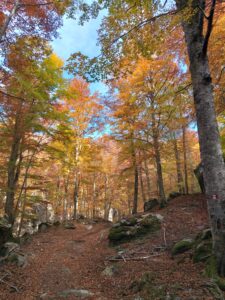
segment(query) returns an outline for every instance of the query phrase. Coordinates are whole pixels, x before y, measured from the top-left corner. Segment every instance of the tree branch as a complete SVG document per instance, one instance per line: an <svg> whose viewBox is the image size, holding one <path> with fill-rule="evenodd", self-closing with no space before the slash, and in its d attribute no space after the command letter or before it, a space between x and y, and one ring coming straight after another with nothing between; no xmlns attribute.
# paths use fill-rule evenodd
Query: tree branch
<svg viewBox="0 0 225 300"><path fill-rule="evenodd" d="M210 13L208 17L208 24L206 33L203 45L202 53L203 57L205 57L207 53L208 47L209 39L211 35L213 27L213 21L214 15L216 4L216 0L212 0L211 8L210 9Z"/></svg>
<svg viewBox="0 0 225 300"><path fill-rule="evenodd" d="M148 24L152 22L153 22L159 18L170 15L173 15L177 13L179 11L177 10L171 10L171 11L154 16L150 18L146 19L143 21L134 26L123 34L119 36L113 40L109 47L114 44L121 39L122 39L127 36L132 32L135 30L139 29Z"/></svg>

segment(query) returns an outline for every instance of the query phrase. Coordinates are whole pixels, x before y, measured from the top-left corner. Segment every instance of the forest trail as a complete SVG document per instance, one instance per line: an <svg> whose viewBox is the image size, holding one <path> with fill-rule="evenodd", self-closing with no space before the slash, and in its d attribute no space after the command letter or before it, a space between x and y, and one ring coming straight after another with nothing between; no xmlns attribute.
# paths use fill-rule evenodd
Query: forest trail
<svg viewBox="0 0 225 300"><path fill-rule="evenodd" d="M136 279L140 279L143 273L149 271L154 272L157 286L167 285L168 290L175 285L179 287L179 291L182 295L182 299L213 299L204 287L206 279L201 276L202 265L192 263L188 253L172 259L169 250L162 253L158 256L138 261L132 260L124 260L114 263L110 262L107 258L115 256L121 250L128 254L140 257L149 253L157 246L162 246L164 242L163 229L155 235L151 236L115 247L109 247L107 236L111 224L104 222L100 222L92 225L76 224L76 229L71 230L60 227L53 227L45 232L35 235L31 243L22 247L22 251L28 256L28 264L23 268L19 268L12 265L7 265L1 270L1 275L6 271L11 271L11 277L8 282L18 288L19 292L14 292L5 284L0 284L0 299L4 300L63 299L82 299L74 294L69 294L67 290L85 290L91 293L84 299L93 300L135 299L136 293L130 287L132 282ZM201 195L180 197L170 202L167 208L157 211L164 217L163 226L166 230L166 242L169 249L178 240L195 236L197 232L207 227L207 214L203 205L203 199ZM104 276L102 273L104 269L112 264L116 264L117 272L112 276ZM191 298L194 294L195 298Z"/></svg>

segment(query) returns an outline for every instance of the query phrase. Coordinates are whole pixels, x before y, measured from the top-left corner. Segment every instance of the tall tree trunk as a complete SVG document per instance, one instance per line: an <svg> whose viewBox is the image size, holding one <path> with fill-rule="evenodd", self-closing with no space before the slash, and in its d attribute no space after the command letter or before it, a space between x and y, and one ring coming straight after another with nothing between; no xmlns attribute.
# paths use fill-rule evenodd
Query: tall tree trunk
<svg viewBox="0 0 225 300"><path fill-rule="evenodd" d="M133 205L132 214L136 214L137 213L138 201L138 167L135 163L134 172L134 192Z"/></svg>
<svg viewBox="0 0 225 300"><path fill-rule="evenodd" d="M64 181L64 192L63 207L63 221L67 221L68 215L68 194L69 180L69 176L68 174Z"/></svg>
<svg viewBox="0 0 225 300"><path fill-rule="evenodd" d="M146 152L144 150L144 167L146 178L147 185L148 197L150 200L151 196L151 183L149 171L148 167L147 160Z"/></svg>
<svg viewBox="0 0 225 300"><path fill-rule="evenodd" d="M134 143L134 132L132 133L131 144L131 150L132 160L134 176L134 186L133 199L133 203L132 214L136 214L137 213L138 201L138 167L136 153L136 151Z"/></svg>
<svg viewBox="0 0 225 300"><path fill-rule="evenodd" d="M20 112L18 112L16 116L13 139L10 155L8 163L8 171L7 188L6 195L5 212L7 216L10 223L13 224L14 222L14 202L16 187L19 178L18 174L19 174L18 166L21 164L17 165L20 152L21 141L20 122Z"/></svg>
<svg viewBox="0 0 225 300"><path fill-rule="evenodd" d="M131 188L130 190L130 185L128 179L127 180L127 199L128 213L129 215L132 211L131 204L131 197L130 192Z"/></svg>
<svg viewBox="0 0 225 300"><path fill-rule="evenodd" d="M77 208L78 204L79 192L79 180L77 172L75 176L74 186L74 190L73 201L74 199L73 219L76 220L77 218Z"/></svg>
<svg viewBox="0 0 225 300"><path fill-rule="evenodd" d="M142 170L142 164L139 168L139 172L140 180L141 190L143 203L147 202L146 201L146 197L145 192L143 179Z"/></svg>
<svg viewBox="0 0 225 300"><path fill-rule="evenodd" d="M105 174L104 190L104 219L107 220L108 220L109 216L109 212L111 205L110 200L109 202L108 187L108 176L109 175Z"/></svg>
<svg viewBox="0 0 225 300"><path fill-rule="evenodd" d="M94 174L93 187L93 207L92 214L92 218L95 218L96 216L96 197L97 199L96 194L96 185L95 176Z"/></svg>
<svg viewBox="0 0 225 300"><path fill-rule="evenodd" d="M182 193L184 192L183 185L183 179L182 175L181 166L180 154L178 149L177 140L175 136L173 138L173 142L175 158L176 163L177 177L177 183L179 192Z"/></svg>
<svg viewBox="0 0 225 300"><path fill-rule="evenodd" d="M152 121L153 139L153 145L155 154L155 158L157 171L157 177L159 192L160 201L160 205L162 208L165 204L166 200L164 189L164 185L162 172L161 159L159 143L158 130L156 127L156 124L155 115L153 112L152 117Z"/></svg>
<svg viewBox="0 0 225 300"><path fill-rule="evenodd" d="M182 132L183 148L183 152L184 168L184 176L185 190L185 194L189 194L188 176L187 157L187 150L186 133L186 128L184 125L182 128Z"/></svg>
<svg viewBox="0 0 225 300"><path fill-rule="evenodd" d="M26 176L24 185L23 189L24 187L24 196L22 208L21 217L18 230L17 235L19 237L21 233L22 228L24 220L25 213L27 201L27 176Z"/></svg>
<svg viewBox="0 0 225 300"><path fill-rule="evenodd" d="M204 175L204 179L208 204L209 213L211 221L213 236L213 250L217 260L218 271L220 275L225 275L225 168L222 153L218 127L215 110L214 102L213 89L207 54L207 47L212 27L214 8L216 1L213 0L208 20L208 26L205 37L203 35L203 26L205 5L205 1L201 0L176 0L178 9L186 8L190 3L192 6L192 11L189 18L184 20L182 25L184 30L190 64L190 69L192 80L194 100L195 105L198 129L201 157L203 165Z"/></svg>

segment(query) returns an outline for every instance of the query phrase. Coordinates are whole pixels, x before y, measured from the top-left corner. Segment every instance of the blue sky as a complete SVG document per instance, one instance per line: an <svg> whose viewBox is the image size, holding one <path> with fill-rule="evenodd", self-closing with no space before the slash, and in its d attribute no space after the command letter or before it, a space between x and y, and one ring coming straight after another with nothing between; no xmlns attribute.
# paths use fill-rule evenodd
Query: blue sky
<svg viewBox="0 0 225 300"><path fill-rule="evenodd" d="M101 15L99 18L90 21L83 26L79 25L77 20L75 20L64 18L63 26L59 29L59 38L55 39L52 43L53 48L55 53L65 61L67 60L72 53L79 51L88 56L93 57L100 53L100 48L96 45L97 41L97 29L99 28L101 21ZM97 83L91 84L91 92L97 91L103 94L106 93L107 89L105 85L101 82Z"/></svg>

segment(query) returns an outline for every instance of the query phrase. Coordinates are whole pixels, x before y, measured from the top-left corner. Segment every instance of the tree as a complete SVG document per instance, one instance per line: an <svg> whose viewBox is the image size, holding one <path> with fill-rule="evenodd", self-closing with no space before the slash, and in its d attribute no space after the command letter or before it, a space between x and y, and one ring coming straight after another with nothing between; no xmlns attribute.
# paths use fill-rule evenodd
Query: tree
<svg viewBox="0 0 225 300"><path fill-rule="evenodd" d="M198 129L201 157L203 165L204 175L204 180L206 187L206 191L208 203L208 207L211 220L213 235L213 247L214 253L217 259L218 269L219 274L225 276L225 212L224 208L225 204L225 170L215 110L213 90L212 82L208 59L208 45L213 26L213 19L216 7L218 1L214 0L207 2L209 9L204 1L200 1L176 0L177 7L183 15L189 12L189 18L182 17L182 24L185 36L185 40L187 45L191 76ZM204 24L206 21L206 32L204 35Z"/></svg>
<svg viewBox="0 0 225 300"><path fill-rule="evenodd" d="M2 0L0 6L0 43L1 49L9 44L15 42L18 37L23 36L37 36L41 38L50 39L51 37L56 35L56 31L61 24L61 17L72 3L73 2L69 0L63 1L54 0L41 2L37 0L32 1L22 0L14 0L12 1Z"/></svg>
<svg viewBox="0 0 225 300"><path fill-rule="evenodd" d="M29 142L31 138L38 140L39 135L50 134L52 123L56 117L54 105L56 100L56 95L63 82L62 77L62 62L58 57L51 53L51 50L45 41L31 37L19 40L17 44L13 45L10 50L7 57L7 65L13 75L6 78L4 88L6 92L1 92L1 103L2 111L6 120L10 127L6 127L9 137L9 153L7 173L8 174L6 195L5 212L7 214L9 222L13 225L15 218L15 212L14 208L16 188L20 177L21 167L25 153L29 148Z"/></svg>

